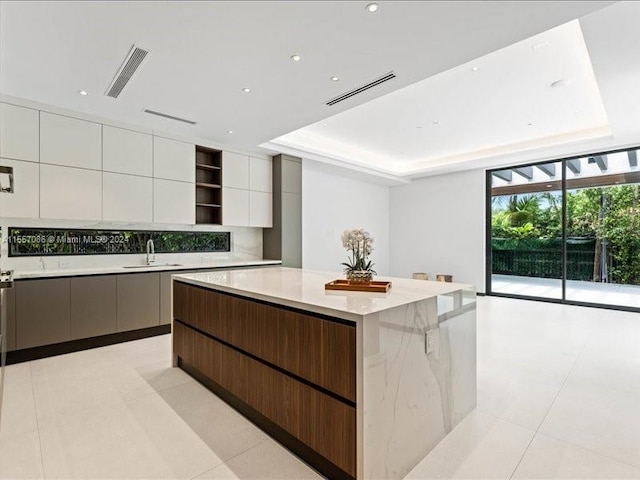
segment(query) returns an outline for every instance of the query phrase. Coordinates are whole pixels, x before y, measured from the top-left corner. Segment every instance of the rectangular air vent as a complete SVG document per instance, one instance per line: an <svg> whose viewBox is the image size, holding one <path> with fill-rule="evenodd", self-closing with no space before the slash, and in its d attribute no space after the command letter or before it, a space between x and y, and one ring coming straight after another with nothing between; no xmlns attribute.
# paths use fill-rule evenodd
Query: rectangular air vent
<svg viewBox="0 0 640 480"><path fill-rule="evenodd" d="M179 117L147 109L144 109L143 112L161 117L193 125L197 125L197 122Z"/></svg>
<svg viewBox="0 0 640 480"><path fill-rule="evenodd" d="M105 95L110 97L117 98L139 67L142 62L149 52L134 45L133 45L128 54L107 90Z"/></svg>
<svg viewBox="0 0 640 480"><path fill-rule="evenodd" d="M381 84L394 78L397 78L393 71L386 74L369 83L356 88L338 96L326 102L326 105L331 106L354 96L376 86Z"/></svg>

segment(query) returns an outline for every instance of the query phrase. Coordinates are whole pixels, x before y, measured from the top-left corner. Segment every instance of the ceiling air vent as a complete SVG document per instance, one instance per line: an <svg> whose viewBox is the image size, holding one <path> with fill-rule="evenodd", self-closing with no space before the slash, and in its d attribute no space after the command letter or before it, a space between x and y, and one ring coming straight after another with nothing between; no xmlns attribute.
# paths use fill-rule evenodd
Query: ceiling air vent
<svg viewBox="0 0 640 480"><path fill-rule="evenodd" d="M107 90L105 95L110 97L117 98L139 67L142 62L149 52L134 45L133 45L127 56Z"/></svg>
<svg viewBox="0 0 640 480"><path fill-rule="evenodd" d="M338 96L326 102L326 105L331 106L343 101L376 86L381 84L394 78L396 78L395 72L390 72L382 76L369 83L356 88Z"/></svg>
<svg viewBox="0 0 640 480"><path fill-rule="evenodd" d="M143 112L161 117L193 125L197 125L197 122L179 117L147 109L144 109Z"/></svg>

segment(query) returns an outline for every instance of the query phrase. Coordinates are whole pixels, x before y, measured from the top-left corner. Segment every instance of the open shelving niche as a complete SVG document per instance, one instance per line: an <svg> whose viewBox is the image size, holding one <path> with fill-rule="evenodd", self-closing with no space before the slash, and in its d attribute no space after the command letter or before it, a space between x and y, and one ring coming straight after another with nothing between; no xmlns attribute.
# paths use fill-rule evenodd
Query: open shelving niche
<svg viewBox="0 0 640 480"><path fill-rule="evenodd" d="M195 185L196 191L196 224L213 224L218 225L222 224L222 151L199 146L196 146L196 181Z"/></svg>

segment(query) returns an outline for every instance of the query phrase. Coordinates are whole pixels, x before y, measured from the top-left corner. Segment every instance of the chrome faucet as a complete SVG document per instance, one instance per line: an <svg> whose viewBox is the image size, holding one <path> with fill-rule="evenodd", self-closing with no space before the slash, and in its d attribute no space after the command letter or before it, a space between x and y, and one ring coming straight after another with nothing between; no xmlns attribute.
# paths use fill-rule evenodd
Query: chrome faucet
<svg viewBox="0 0 640 480"><path fill-rule="evenodd" d="M155 262L155 248L154 243L152 239L149 239L146 244L146 265L150 265Z"/></svg>

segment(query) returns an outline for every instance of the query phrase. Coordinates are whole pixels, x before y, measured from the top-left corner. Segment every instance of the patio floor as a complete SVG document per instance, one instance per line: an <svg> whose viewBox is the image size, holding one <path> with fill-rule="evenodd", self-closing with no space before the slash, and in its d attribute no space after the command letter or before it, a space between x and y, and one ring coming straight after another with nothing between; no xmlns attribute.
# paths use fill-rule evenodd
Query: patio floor
<svg viewBox="0 0 640 480"><path fill-rule="evenodd" d="M567 300L614 305L628 306L640 308L640 286L602 283L568 280L567 285ZM562 298L562 280L554 279L501 275L492 275L492 292L499 293L558 299Z"/></svg>

